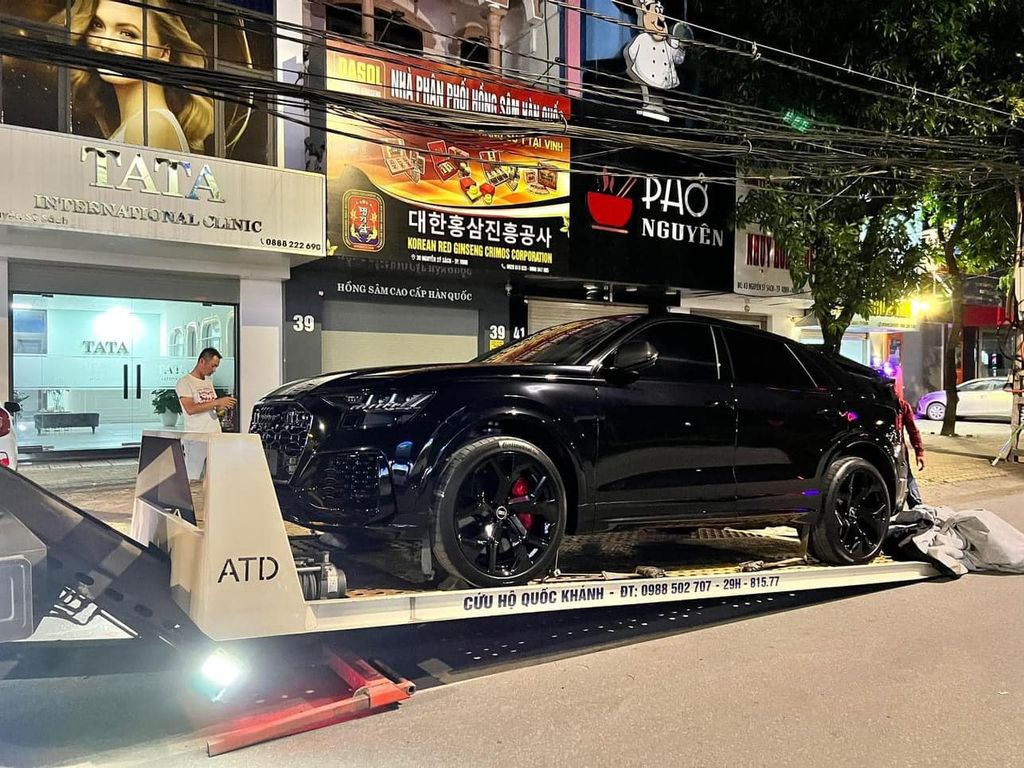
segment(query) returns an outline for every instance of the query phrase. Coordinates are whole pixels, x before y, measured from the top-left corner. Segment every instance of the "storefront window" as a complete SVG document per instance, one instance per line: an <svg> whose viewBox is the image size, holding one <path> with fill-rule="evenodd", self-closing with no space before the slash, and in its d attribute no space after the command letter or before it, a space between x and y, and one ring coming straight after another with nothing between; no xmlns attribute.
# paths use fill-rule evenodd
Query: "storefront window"
<svg viewBox="0 0 1024 768"><path fill-rule="evenodd" d="M840 344L840 355L855 362L865 365L871 364L870 347L867 334L847 333L843 338ZM806 333L801 337L801 342L813 346L820 346L824 344L823 336Z"/></svg>
<svg viewBox="0 0 1024 768"><path fill-rule="evenodd" d="M13 387L23 407L17 423L19 451L25 456L45 451L116 449L138 445L143 430L181 425L180 415L166 407L177 380L195 366L195 353L184 349L185 329L190 329L195 347L197 328L207 328L209 339L215 339L236 309L231 306L186 302L94 296L31 294L14 294L10 297L13 325ZM213 380L216 387L233 393L237 391L234 355L222 349L223 359Z"/></svg>
<svg viewBox="0 0 1024 768"><path fill-rule="evenodd" d="M1012 371L1013 351L1016 347L1016 335L1010 330L981 330L979 334L978 349L978 368L977 373L979 377L1008 377Z"/></svg>
<svg viewBox="0 0 1024 768"><path fill-rule="evenodd" d="M201 327L200 336L200 345L203 349L210 347L220 349L221 343L221 321L217 318L203 320Z"/></svg>
<svg viewBox="0 0 1024 768"><path fill-rule="evenodd" d="M175 328L171 333L168 352L171 356L182 356L185 350L184 343L184 335L181 328Z"/></svg>
<svg viewBox="0 0 1024 768"><path fill-rule="evenodd" d="M222 339L220 349L223 355L228 356L234 356L235 352L235 318L232 311L228 316L226 324L226 333Z"/></svg>
<svg viewBox="0 0 1024 768"><path fill-rule="evenodd" d="M13 348L16 353L29 354L47 354L47 319L45 310L33 309L23 309L15 307L13 311Z"/></svg>
<svg viewBox="0 0 1024 768"><path fill-rule="evenodd" d="M199 351L197 327L195 323L190 323L186 330L186 355L189 357L193 357L197 356Z"/></svg>

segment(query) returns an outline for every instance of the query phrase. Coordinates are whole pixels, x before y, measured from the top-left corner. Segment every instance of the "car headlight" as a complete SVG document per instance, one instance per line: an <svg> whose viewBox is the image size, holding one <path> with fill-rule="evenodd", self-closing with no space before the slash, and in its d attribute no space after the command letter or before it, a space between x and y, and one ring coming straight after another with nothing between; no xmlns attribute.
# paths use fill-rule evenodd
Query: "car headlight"
<svg viewBox="0 0 1024 768"><path fill-rule="evenodd" d="M373 392L357 394L325 397L324 399L334 405L339 405L345 407L351 411L359 411L367 413L386 413L405 414L417 412L433 397L434 392L408 394L391 392Z"/></svg>

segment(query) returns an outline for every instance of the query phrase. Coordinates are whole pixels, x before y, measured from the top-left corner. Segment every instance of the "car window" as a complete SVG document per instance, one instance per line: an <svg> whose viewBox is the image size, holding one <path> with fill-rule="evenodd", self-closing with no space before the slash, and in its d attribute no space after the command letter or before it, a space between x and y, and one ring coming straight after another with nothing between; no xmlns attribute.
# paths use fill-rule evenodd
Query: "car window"
<svg viewBox="0 0 1024 768"><path fill-rule="evenodd" d="M723 328L731 357L736 383L740 384L790 389L800 389L815 388L815 383L789 346L781 339L766 337L732 328Z"/></svg>
<svg viewBox="0 0 1024 768"><path fill-rule="evenodd" d="M488 363L532 363L573 364L602 340L636 318L635 314L580 320L553 326L535 333L523 340L479 357L477 361Z"/></svg>
<svg viewBox="0 0 1024 768"><path fill-rule="evenodd" d="M819 387L830 386L836 386L836 372L829 369L829 364L821 353L816 350L803 349L799 344L795 350L797 356Z"/></svg>
<svg viewBox="0 0 1024 768"><path fill-rule="evenodd" d="M986 388L989 391L1002 391L1005 381L999 379L988 380Z"/></svg>
<svg viewBox="0 0 1024 768"><path fill-rule="evenodd" d="M988 390L987 382L979 380L967 382L957 388L959 392L976 392Z"/></svg>
<svg viewBox="0 0 1024 768"><path fill-rule="evenodd" d="M648 341L658 352L657 363L644 373L642 377L685 382L713 382L719 380L719 368L711 326L699 323L670 321L656 324L631 337L629 341Z"/></svg>

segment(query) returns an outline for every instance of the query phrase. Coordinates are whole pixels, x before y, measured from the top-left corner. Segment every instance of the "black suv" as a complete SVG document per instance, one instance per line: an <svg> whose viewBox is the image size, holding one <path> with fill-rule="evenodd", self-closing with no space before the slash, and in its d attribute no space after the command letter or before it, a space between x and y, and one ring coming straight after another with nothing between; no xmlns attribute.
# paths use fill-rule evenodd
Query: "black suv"
<svg viewBox="0 0 1024 768"><path fill-rule="evenodd" d="M285 518L312 528L386 528L429 540L434 556L445 570L479 587L523 583L551 570L562 536L628 527L810 525L810 553L829 564L869 562L879 552L891 517L905 497L906 470L897 423L897 400L888 383L867 368L829 358L784 338L731 323L689 315L625 316L578 321L553 327L469 363L377 369L330 374L285 385L256 404L250 429L261 436Z"/></svg>

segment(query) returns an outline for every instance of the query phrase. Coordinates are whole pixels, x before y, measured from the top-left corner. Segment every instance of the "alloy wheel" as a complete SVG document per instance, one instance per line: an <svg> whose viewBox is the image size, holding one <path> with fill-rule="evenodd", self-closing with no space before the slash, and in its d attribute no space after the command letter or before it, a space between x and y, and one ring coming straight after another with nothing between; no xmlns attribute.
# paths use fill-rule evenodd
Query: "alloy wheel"
<svg viewBox="0 0 1024 768"><path fill-rule="evenodd" d="M473 569L491 578L506 579L513 578L530 570L544 557L555 542L562 508L555 483L546 468L532 456L510 450L488 456L477 463L466 476L459 488L455 502L453 520L461 555Z"/></svg>
<svg viewBox="0 0 1024 768"><path fill-rule="evenodd" d="M838 542L852 558L860 558L875 550L884 538L888 528L889 504L888 491L881 479L874 473L858 468L851 471L843 480L836 494L833 514L837 521Z"/></svg>

